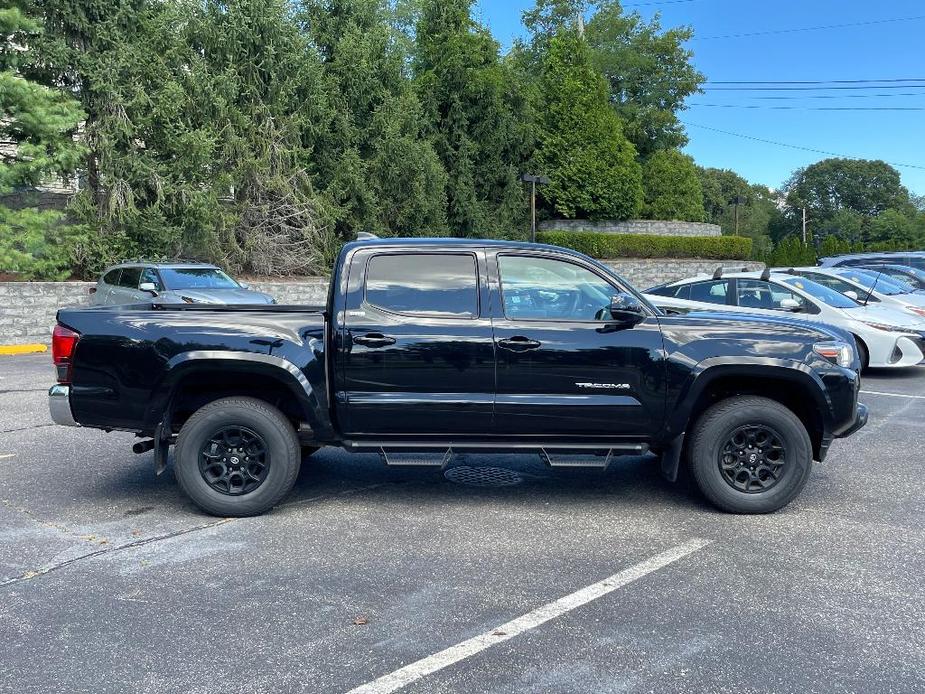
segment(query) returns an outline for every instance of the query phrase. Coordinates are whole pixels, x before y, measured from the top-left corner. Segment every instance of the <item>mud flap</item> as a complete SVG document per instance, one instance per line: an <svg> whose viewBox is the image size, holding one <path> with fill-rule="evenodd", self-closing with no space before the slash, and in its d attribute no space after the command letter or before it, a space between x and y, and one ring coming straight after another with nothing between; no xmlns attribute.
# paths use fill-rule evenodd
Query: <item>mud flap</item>
<svg viewBox="0 0 925 694"><path fill-rule="evenodd" d="M683 448L684 438L685 435L682 433L668 444L662 452L661 463L661 473L664 478L671 482L677 482L680 463L680 459Z"/></svg>
<svg viewBox="0 0 925 694"><path fill-rule="evenodd" d="M172 440L172 429L169 411L163 421L158 424L155 430L154 437L154 452L155 472L156 476L160 476L167 467L167 461L169 450Z"/></svg>

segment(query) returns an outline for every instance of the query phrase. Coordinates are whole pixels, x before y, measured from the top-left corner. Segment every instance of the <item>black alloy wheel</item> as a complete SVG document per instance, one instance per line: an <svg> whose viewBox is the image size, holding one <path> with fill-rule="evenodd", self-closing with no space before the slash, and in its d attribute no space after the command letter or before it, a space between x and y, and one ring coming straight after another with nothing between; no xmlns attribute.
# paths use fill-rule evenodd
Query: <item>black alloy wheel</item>
<svg viewBox="0 0 925 694"><path fill-rule="evenodd" d="M721 449L718 464L724 480L735 489L747 493L758 493L767 491L776 485L781 479L786 461L786 450L781 436L772 428L766 425L751 424L741 426L734 431Z"/></svg>
<svg viewBox="0 0 925 694"><path fill-rule="evenodd" d="M218 493L234 496L249 494L257 489L266 480L270 465L270 458L267 444L259 434L248 427L232 425L219 428L203 443L199 457L199 470L205 482Z"/></svg>

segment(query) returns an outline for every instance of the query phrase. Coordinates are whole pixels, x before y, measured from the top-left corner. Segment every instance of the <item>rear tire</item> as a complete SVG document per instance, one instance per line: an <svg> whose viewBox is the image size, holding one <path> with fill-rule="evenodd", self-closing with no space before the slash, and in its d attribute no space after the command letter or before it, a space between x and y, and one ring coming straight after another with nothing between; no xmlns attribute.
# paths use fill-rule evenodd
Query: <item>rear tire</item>
<svg viewBox="0 0 925 694"><path fill-rule="evenodd" d="M793 412L776 401L756 396L741 396L724 400L710 407L694 426L689 447L689 464L699 490L718 508L732 513L755 514L774 512L789 504L803 489L811 473L813 456L811 441L804 425Z"/></svg>
<svg viewBox="0 0 925 694"><path fill-rule="evenodd" d="M227 517L240 517L262 514L277 505L295 484L301 460L299 441L291 424L281 412L264 401L252 398L234 397L213 401L195 412L184 424L177 438L174 471L180 487L198 507L210 514Z"/></svg>

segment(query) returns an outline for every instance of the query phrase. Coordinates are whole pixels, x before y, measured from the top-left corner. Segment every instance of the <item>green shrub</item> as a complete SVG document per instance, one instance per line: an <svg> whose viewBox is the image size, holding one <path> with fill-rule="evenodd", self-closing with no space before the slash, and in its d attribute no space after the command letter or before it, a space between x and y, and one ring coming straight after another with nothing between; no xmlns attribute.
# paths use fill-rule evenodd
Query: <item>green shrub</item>
<svg viewBox="0 0 925 694"><path fill-rule="evenodd" d="M744 260L749 258L752 250L752 240L744 237L725 236L713 237L689 237L640 234L613 234L607 233L550 231L537 233L537 238L539 242L570 248L595 258L610 259L625 257L638 258L700 258L724 260Z"/></svg>

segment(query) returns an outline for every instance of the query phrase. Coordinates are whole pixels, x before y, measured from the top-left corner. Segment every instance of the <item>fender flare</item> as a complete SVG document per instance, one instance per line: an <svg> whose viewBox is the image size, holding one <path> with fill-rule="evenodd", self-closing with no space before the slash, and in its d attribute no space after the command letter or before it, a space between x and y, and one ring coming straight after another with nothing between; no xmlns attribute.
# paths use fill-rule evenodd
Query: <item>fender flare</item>
<svg viewBox="0 0 925 694"><path fill-rule="evenodd" d="M260 353L225 350L194 350L176 355L166 363L164 376L153 390L152 397L146 412L146 423L157 425L171 418L175 395L187 376L210 371L232 373L240 369L272 378L288 389L299 404L304 419L316 434L325 434L330 427L327 423L327 412L323 398L319 398L316 388L309 382L302 369L283 357Z"/></svg>

